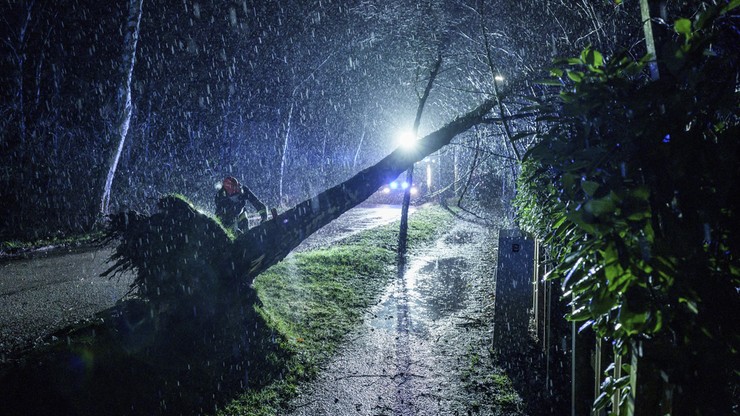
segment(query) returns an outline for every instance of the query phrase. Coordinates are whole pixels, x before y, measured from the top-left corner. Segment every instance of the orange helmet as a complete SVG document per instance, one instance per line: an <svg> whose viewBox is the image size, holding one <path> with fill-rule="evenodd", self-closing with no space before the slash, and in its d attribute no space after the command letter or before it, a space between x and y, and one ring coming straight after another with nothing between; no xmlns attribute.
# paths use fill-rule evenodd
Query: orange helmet
<svg viewBox="0 0 740 416"><path fill-rule="evenodd" d="M239 192L239 183L237 179L233 177L230 176L223 179L223 187L226 191L227 195L231 196Z"/></svg>

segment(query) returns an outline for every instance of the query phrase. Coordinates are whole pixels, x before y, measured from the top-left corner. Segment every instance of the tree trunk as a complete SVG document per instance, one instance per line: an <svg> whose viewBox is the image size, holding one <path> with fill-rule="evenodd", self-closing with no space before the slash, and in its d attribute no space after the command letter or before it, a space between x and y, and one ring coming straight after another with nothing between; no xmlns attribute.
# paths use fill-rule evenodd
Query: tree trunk
<svg viewBox="0 0 740 416"><path fill-rule="evenodd" d="M397 254L399 264L405 264L408 236L408 215L410 203L410 192L413 185L413 178L414 164L406 171L406 182L408 186L404 191L402 202L401 217L400 221Z"/></svg>
<svg viewBox="0 0 740 416"><path fill-rule="evenodd" d="M117 97L117 106L118 112L115 124L115 138L118 142L110 161L101 199L100 212L101 217L108 215L109 211L112 184L122 152L129 127L132 110L131 95L131 84L142 12L143 0L129 0L129 12L126 29L124 36L122 61L119 68L120 82Z"/></svg>
<svg viewBox="0 0 740 416"><path fill-rule="evenodd" d="M404 264L407 247L408 221L408 216L412 185L413 187L413 173L415 165L413 162L407 171L407 187L404 191L400 224L398 243L398 256L399 264ZM435 62L432 69L422 97L420 98L413 127L413 139L417 138L421 119L425 105L441 65L442 59L440 54Z"/></svg>
<svg viewBox="0 0 740 416"><path fill-rule="evenodd" d="M108 276L119 271L137 269L137 275L134 284L141 296L149 300L153 308L159 312L176 313L191 310L194 303L201 312L212 308L212 298L219 293L251 292L249 287L256 276L285 257L306 238L370 196L391 178L397 177L415 163L449 143L454 136L481 122L496 103L492 97L473 110L420 140L414 150L398 149L374 165L360 172L348 180L327 190L281 214L273 213L273 219L251 229L232 240L227 237L225 230L212 219L178 197L168 196L159 201L160 212L150 216L144 216L134 212L122 213L111 216L109 238L121 238L112 259L117 262L102 275Z"/></svg>
<svg viewBox="0 0 740 416"><path fill-rule="evenodd" d="M17 76L16 80L17 88L15 109L18 115L18 139L22 152L26 151L25 147L27 140L26 108L25 95L26 96L24 79L25 73L25 64L28 59L27 42L28 44L28 32L29 26L32 20L32 14L35 1L30 1L22 11L25 15L18 30L17 39L17 45L13 45L9 40L6 40L6 44L9 48L14 58L17 69Z"/></svg>
<svg viewBox="0 0 740 416"><path fill-rule="evenodd" d="M290 99L291 100L286 125L286 129L281 156L279 179L278 200L280 204L282 204L284 193L283 195L284 185L284 175L287 157L287 153L289 149L289 142L291 130L292 117L295 105L295 97L300 87L307 81L313 78L314 74L325 64L327 63L334 54L333 51L305 78L293 88Z"/></svg>
<svg viewBox="0 0 740 416"><path fill-rule="evenodd" d="M648 0L640 0L640 5L641 17L643 24L643 29L647 52L652 58L649 65L652 80L656 80L660 78L657 62L657 55L651 17L650 5Z"/></svg>
<svg viewBox="0 0 740 416"><path fill-rule="evenodd" d="M287 120L285 136L281 156L281 160L279 176L279 182L278 199L282 204L283 197L283 193L284 173L287 157L291 127L293 108L294 110L294 97L297 87L291 97L291 103L289 111Z"/></svg>
<svg viewBox="0 0 740 416"><path fill-rule="evenodd" d="M232 267L250 282L260 273L281 260L306 238L342 214L365 200L375 192L390 178L395 178L414 164L448 144L452 138L473 126L479 124L496 103L495 97L487 100L471 111L418 141L417 145L413 150L399 149L393 152L375 165L365 169L343 183L337 185L281 214L276 218L251 229L236 239L233 246L232 257L234 263Z"/></svg>
<svg viewBox="0 0 740 416"><path fill-rule="evenodd" d="M356 169L358 157L366 134L366 127L364 121L363 123L363 130L358 144L356 150L353 160L353 164L352 166L354 171Z"/></svg>

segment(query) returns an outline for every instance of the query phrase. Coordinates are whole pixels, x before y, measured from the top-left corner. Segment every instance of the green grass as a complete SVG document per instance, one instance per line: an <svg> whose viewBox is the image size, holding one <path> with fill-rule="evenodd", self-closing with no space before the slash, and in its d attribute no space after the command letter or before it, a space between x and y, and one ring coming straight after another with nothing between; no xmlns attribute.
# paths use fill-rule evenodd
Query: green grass
<svg viewBox="0 0 740 416"><path fill-rule="evenodd" d="M498 409L497 412L517 414L524 405L523 399L516 390L510 377L505 373L503 369L497 366L491 361L492 353L488 346L481 344L481 339L468 346L466 357L469 365L462 370L460 380L466 391L475 397L480 397L481 401L471 404L471 409L478 413L484 405L488 409Z"/></svg>
<svg viewBox="0 0 740 416"><path fill-rule="evenodd" d="M432 239L451 222L452 216L449 212L438 206L426 206L420 208L410 216L408 238L408 247L412 248L416 245ZM379 247L395 251L397 248L398 223L397 222L390 225L369 230L352 237L346 243L375 247Z"/></svg>
<svg viewBox="0 0 740 416"><path fill-rule="evenodd" d="M98 239L103 236L103 232L94 232L90 233L68 236L51 237L30 241L25 241L13 240L0 242L0 253L15 253L50 246L79 246L93 243Z"/></svg>
<svg viewBox="0 0 740 416"><path fill-rule="evenodd" d="M331 248L296 254L267 270L255 280L254 285L263 303L259 312L282 339L283 348L290 352L281 364L285 367L284 377L259 390L248 391L219 411L220 415L275 415L295 394L298 384L316 376L320 364L326 361L340 346L348 332L361 323L366 309L376 301L395 272L395 266L398 226L397 222L361 233ZM409 248L413 249L441 234L452 220L452 216L440 207L430 206L418 210L409 219Z"/></svg>

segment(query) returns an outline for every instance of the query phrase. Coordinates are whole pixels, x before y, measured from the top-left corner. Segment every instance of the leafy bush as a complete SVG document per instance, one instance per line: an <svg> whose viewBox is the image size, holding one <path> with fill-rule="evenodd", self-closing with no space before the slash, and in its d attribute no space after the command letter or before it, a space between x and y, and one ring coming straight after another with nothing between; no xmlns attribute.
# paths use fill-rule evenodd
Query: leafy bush
<svg viewBox="0 0 740 416"><path fill-rule="evenodd" d="M516 202L521 226L545 239L558 263L552 278L562 279L564 296L573 308L569 318L594 328L597 335L612 341L618 354L638 356L639 369L624 367L637 376L637 392L629 376L605 382L596 407L606 406L611 394L620 389L623 397L637 396L638 413L650 414L726 414L733 405L733 390L738 384L737 374L740 333L735 315L740 308L737 289L740 285L740 196L737 185L740 174L740 129L737 84L739 39L736 16L731 15L740 2L734 1L707 8L693 20L679 19L674 23L675 36L659 48L660 79L650 80L645 75L651 56L632 60L625 52L608 59L589 47L578 57L560 61L545 84L561 86L558 92L536 103L546 127L539 135L539 142L526 154ZM626 409L635 404L629 399L612 405Z"/></svg>

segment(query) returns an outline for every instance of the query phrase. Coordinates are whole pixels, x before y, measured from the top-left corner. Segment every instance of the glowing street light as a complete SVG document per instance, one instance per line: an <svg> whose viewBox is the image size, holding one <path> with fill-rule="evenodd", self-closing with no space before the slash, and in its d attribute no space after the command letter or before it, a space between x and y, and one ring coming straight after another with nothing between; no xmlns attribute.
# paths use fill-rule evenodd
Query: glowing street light
<svg viewBox="0 0 740 416"><path fill-rule="evenodd" d="M405 148L403 149L409 150L413 149L416 145L418 138L411 129L407 129L409 130L404 130L399 133L397 139L400 147Z"/></svg>
<svg viewBox="0 0 740 416"><path fill-rule="evenodd" d="M501 75L497 75L494 77L495 81L499 82L503 82L505 78Z"/></svg>

